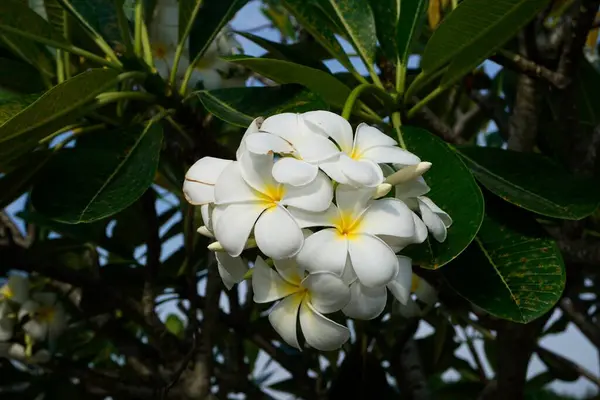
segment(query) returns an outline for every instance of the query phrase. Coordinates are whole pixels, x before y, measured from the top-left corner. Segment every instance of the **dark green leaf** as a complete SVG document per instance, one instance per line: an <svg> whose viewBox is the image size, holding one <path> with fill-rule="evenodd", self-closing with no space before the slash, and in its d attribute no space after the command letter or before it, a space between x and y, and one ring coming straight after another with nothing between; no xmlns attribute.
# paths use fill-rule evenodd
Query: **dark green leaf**
<svg viewBox="0 0 600 400"><path fill-rule="evenodd" d="M190 59L194 59L198 54L203 55L216 36L226 23L228 23L234 16L236 12L248 2L248 0L221 0L217 1L204 1L190 35Z"/></svg>
<svg viewBox="0 0 600 400"><path fill-rule="evenodd" d="M66 223L92 222L112 215L126 208L138 199L152 183L156 172L162 143L162 126L157 123L148 123L145 128L134 127L98 137L100 141L111 140L122 144L120 151L96 149L63 149L51 160L37 181L32 192L32 201L35 208L40 212L53 219Z"/></svg>
<svg viewBox="0 0 600 400"><path fill-rule="evenodd" d="M2 132L2 127L4 123L5 123L24 109L40 97L40 94L27 94L29 95L13 96L6 99L0 100L0 132ZM1 136L0 137L0 141L2 141Z"/></svg>
<svg viewBox="0 0 600 400"><path fill-rule="evenodd" d="M548 370L555 379L571 382L578 380L580 375L577 369L572 363L567 361L563 358L554 354L546 349L541 348L537 350L537 354L548 369Z"/></svg>
<svg viewBox="0 0 600 400"><path fill-rule="evenodd" d="M298 47L304 43L298 43L291 45L287 45L276 42L273 42L247 32L235 32L238 34L252 41L262 47L270 53L264 58L272 58L284 60L326 71L328 71L324 64L315 57L313 53L307 51L307 49ZM317 47L316 43L313 47Z"/></svg>
<svg viewBox="0 0 600 400"><path fill-rule="evenodd" d="M551 309L559 299L563 291L566 277L564 265L559 249L553 240L547 237L544 231L528 213L491 196L486 196L486 216L475 241L456 261L441 270L446 280L458 293L477 306L494 316L521 323L527 323L539 317Z"/></svg>
<svg viewBox="0 0 600 400"><path fill-rule="evenodd" d="M43 92L45 87L40 74L38 70L29 64L5 58L0 58L0 87L19 93L31 94Z"/></svg>
<svg viewBox="0 0 600 400"><path fill-rule="evenodd" d="M400 60L405 66L407 65L412 43L418 36L424 19L425 13L424 13L427 2L426 0L413 0L411 1L403 1L399 2L400 6L400 12L396 35L396 45Z"/></svg>
<svg viewBox="0 0 600 400"><path fill-rule="evenodd" d="M377 39L376 34L375 22L371 8L368 0L329 0L329 3L358 53L367 65L368 70L375 62L375 55Z"/></svg>
<svg viewBox="0 0 600 400"><path fill-rule="evenodd" d="M302 112L320 109L327 109L327 105L316 95L299 85L287 85L271 87L252 87L219 89L211 91L202 91L195 93L207 110L219 118L234 125L246 128L258 116L266 117L275 114L285 112Z"/></svg>
<svg viewBox="0 0 600 400"><path fill-rule="evenodd" d="M401 2L394 0L369 0L375 21L377 38L384 53L387 59L391 61L394 61L398 59L398 49L396 41L396 34L398 26L398 22L400 11L398 8L402 6Z"/></svg>
<svg viewBox="0 0 600 400"><path fill-rule="evenodd" d="M99 94L116 84L117 71L108 69L92 69L74 77L54 87L22 111L0 126L0 166L19 156L38 145L39 141L76 119L85 111L84 107L92 101Z"/></svg>
<svg viewBox="0 0 600 400"><path fill-rule="evenodd" d="M345 101L352 90L331 75L323 71L285 61L270 59L257 58L244 56L235 56L224 58L228 61L240 64L260 74L281 84L292 83L301 84L319 95L329 104L339 108L343 108Z"/></svg>
<svg viewBox="0 0 600 400"><path fill-rule="evenodd" d="M460 153L467 164L472 170L477 179L488 189L505 200L522 208L547 216L564 219L577 220L584 218L595 211L600 201L600 194L597 181L573 176L553 161L540 154L529 154L499 149L471 147L462 147Z"/></svg>
<svg viewBox="0 0 600 400"><path fill-rule="evenodd" d="M78 14L86 20L94 30L113 43L116 42L121 41L114 0L71 0L69 1Z"/></svg>
<svg viewBox="0 0 600 400"><path fill-rule="evenodd" d="M166 319L165 324L168 331L179 338L183 338L185 327L184 322L177 315L173 314L169 314Z"/></svg>
<svg viewBox="0 0 600 400"><path fill-rule="evenodd" d="M24 193L28 189L36 175L49 159L51 153L46 151L36 151L19 160L19 165L15 166L11 171L0 177L0 209L6 207Z"/></svg>
<svg viewBox="0 0 600 400"><path fill-rule="evenodd" d="M448 230L448 237L443 243L439 243L432 238L428 238L424 244L410 246L406 249L409 256L413 258L414 262L425 268L436 269L446 264L460 254L474 238L482 222L484 211L484 204L481 192L471 173L462 161L446 143L425 130L413 127L405 126L403 130L404 139L408 149L424 160L432 162L433 166L423 177L432 189L427 195L442 209L448 213L453 220L453 224Z"/></svg>
<svg viewBox="0 0 600 400"><path fill-rule="evenodd" d="M50 23L30 8L24 2L16 0L2 0L0 3L0 31L10 33L21 35L25 35L34 40L39 39L45 40L50 40L64 45L68 45L66 39L55 31Z"/></svg>
<svg viewBox="0 0 600 400"><path fill-rule="evenodd" d="M435 31L425 48L421 62L421 67L425 73L431 73L451 62L448 70L442 79L442 86L450 84L483 61L488 56L512 37L544 7L548 4L549 0L501 0L493 2L486 0L463 0L454 11L449 14Z"/></svg>
<svg viewBox="0 0 600 400"><path fill-rule="evenodd" d="M66 12L57 0L44 0L44 4L47 17L48 20L57 32L62 34L64 32L65 20Z"/></svg>
<svg viewBox="0 0 600 400"><path fill-rule="evenodd" d="M286 7L295 17L306 30L336 59L345 67L348 69L352 68L350 61L346 53L334 35L334 31L331 27L332 23L324 13L313 1L301 0L283 0L283 3Z"/></svg>

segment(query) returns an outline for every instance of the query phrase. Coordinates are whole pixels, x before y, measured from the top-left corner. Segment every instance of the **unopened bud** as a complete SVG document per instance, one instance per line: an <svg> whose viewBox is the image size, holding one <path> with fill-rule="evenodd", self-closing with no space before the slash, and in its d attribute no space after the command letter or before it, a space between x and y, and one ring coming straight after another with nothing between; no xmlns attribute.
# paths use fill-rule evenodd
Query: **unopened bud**
<svg viewBox="0 0 600 400"><path fill-rule="evenodd" d="M210 238L214 238L214 234L205 226L202 226L197 229L197 231L198 233L206 237Z"/></svg>
<svg viewBox="0 0 600 400"><path fill-rule="evenodd" d="M393 186L413 180L421 176L431 168L432 164L429 162L421 162L415 165L409 166L403 168L391 175L386 178L385 183L389 183Z"/></svg>
<svg viewBox="0 0 600 400"><path fill-rule="evenodd" d="M217 241L208 245L207 248L212 251L219 252L224 252L225 250L221 244L221 243ZM244 249L246 249L257 247L256 240L251 238L250 240L249 238L244 247Z"/></svg>
<svg viewBox="0 0 600 400"><path fill-rule="evenodd" d="M391 190L393 186L391 184L387 183L383 183L379 185L378 185L373 196L373 199L376 199L381 198L387 195Z"/></svg>

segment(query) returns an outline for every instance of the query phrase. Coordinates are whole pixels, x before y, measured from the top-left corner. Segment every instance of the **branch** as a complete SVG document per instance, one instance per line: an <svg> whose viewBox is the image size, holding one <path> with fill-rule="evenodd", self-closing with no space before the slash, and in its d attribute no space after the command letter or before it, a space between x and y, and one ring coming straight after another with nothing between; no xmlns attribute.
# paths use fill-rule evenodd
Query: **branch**
<svg viewBox="0 0 600 400"><path fill-rule="evenodd" d="M515 54L505 50L501 50L489 59L502 66L519 72L533 78L543 80L551 84L558 89L563 89L566 87L567 81L566 77L559 72L553 71L526 58L518 54Z"/></svg>
<svg viewBox="0 0 600 400"><path fill-rule="evenodd" d="M154 301L156 297L155 289L156 283L156 279L160 266L160 261L162 246L159 235L160 228L156 208L156 195L153 188L149 188L142 198L142 204L147 224L147 246L145 272L145 279L142 297L142 306L144 316L148 323L154 324L158 318L155 313L155 306Z"/></svg>
<svg viewBox="0 0 600 400"><path fill-rule="evenodd" d="M576 309L575 305L571 299L565 297L560 301L559 306L568 318L575 324L591 343L598 348L600 348L600 329L589 321L589 317Z"/></svg>
<svg viewBox="0 0 600 400"><path fill-rule="evenodd" d="M543 355L554 360L557 363L561 364L561 365L574 371L580 375L586 378L600 388L600 379L591 372L574 362L556 353L550 351L538 345L535 350L538 354Z"/></svg>
<svg viewBox="0 0 600 400"><path fill-rule="evenodd" d="M490 94L486 96L477 91L470 91L468 94L472 101L478 104L479 106L484 112L488 118L492 119L498 128L500 134L503 139L507 141L509 134L509 117L505 110L505 103L499 98Z"/></svg>
<svg viewBox="0 0 600 400"><path fill-rule="evenodd" d="M450 126L449 126L432 111L426 106L420 108L411 120L431 131L433 133L450 143L457 144L463 143L462 138L456 135ZM419 101L418 97L413 97L413 102L418 103Z"/></svg>

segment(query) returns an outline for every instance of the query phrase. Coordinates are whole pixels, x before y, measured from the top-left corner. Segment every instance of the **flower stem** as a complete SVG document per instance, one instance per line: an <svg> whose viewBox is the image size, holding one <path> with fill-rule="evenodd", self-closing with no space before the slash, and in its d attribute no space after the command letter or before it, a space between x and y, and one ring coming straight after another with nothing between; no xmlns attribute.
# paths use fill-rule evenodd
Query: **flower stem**
<svg viewBox="0 0 600 400"><path fill-rule="evenodd" d="M156 96L148 93L136 91L123 91L121 92L108 92L102 93L96 97L97 105L101 106L121 100L138 100L150 102L155 102Z"/></svg>
<svg viewBox="0 0 600 400"><path fill-rule="evenodd" d="M384 90L380 87L373 84L368 83L366 84L362 84L353 89L346 101L342 113L342 117L348 120L352 114L352 113L359 98L364 92L369 92L373 94L380 99L389 110L391 112L395 109L395 104L393 98ZM373 114L378 115L373 112Z"/></svg>
<svg viewBox="0 0 600 400"><path fill-rule="evenodd" d="M423 99L420 101L408 111L407 116L410 120L416 113L416 112L426 105L428 103L434 99L439 95L446 89L442 87L438 87L430 93Z"/></svg>
<svg viewBox="0 0 600 400"><path fill-rule="evenodd" d="M405 144L401 130L401 117L400 112L394 112L391 117L392 123L397 135L398 141L400 145L403 149L406 149L406 144Z"/></svg>
<svg viewBox="0 0 600 400"><path fill-rule="evenodd" d="M404 94L405 89L406 75L407 71L407 67L405 63L402 63L398 58L398 61L396 71L396 89L397 93L401 96L403 94Z"/></svg>

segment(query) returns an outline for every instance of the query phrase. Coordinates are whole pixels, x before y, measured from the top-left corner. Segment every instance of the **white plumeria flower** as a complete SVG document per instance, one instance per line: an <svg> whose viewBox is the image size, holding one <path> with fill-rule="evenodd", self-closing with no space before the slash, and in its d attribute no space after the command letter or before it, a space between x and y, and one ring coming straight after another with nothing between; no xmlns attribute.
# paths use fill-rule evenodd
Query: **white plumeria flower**
<svg viewBox="0 0 600 400"><path fill-rule="evenodd" d="M383 182L383 174L381 168L378 164L385 163L396 163L404 165L413 165L419 163L420 159L415 155L399 147L397 142L376 128L363 123L358 126L354 138L350 124L345 119L338 115L327 111L314 111L303 114L303 118L312 129L319 132L323 135L330 137L335 141L341 150L341 154L336 159L320 163L320 168L328 174L331 178L339 183L359 187L363 186L374 187Z"/></svg>
<svg viewBox="0 0 600 400"><path fill-rule="evenodd" d="M419 177L413 180L396 185L395 196L406 203L413 211L418 211L421 219L429 231L438 242L444 242L447 236L447 229L452 225L452 218L445 212L441 209L430 199L424 195L431 190L422 177Z"/></svg>
<svg viewBox="0 0 600 400"><path fill-rule="evenodd" d="M216 252L215 254L217 261L218 270L221 278L225 286L228 290L232 289L234 285L243 281L248 270L248 264L240 257L233 257L225 252Z"/></svg>
<svg viewBox="0 0 600 400"><path fill-rule="evenodd" d="M4 301L0 303L0 342L4 342L10 340L13 335L15 323L15 317L14 312L8 302Z"/></svg>
<svg viewBox="0 0 600 400"><path fill-rule="evenodd" d="M208 205L214 202L214 186L224 169L234 161L217 158L207 156L200 159L193 164L186 173L183 188L183 192L186 199L191 205Z"/></svg>
<svg viewBox="0 0 600 400"><path fill-rule="evenodd" d="M425 280L417 275L413 273L412 278L411 290L418 301L422 303L427 307L433 307L437 301L437 293L434 287ZM395 311L406 318L410 318L420 316L422 315L424 310L421 307L411 296L405 303L399 302L394 307Z"/></svg>
<svg viewBox="0 0 600 400"><path fill-rule="evenodd" d="M316 178L320 163L338 156L340 152L335 143L315 129L313 124L308 123L304 120L303 114L283 113L266 118L260 127L260 132L248 136L244 141L249 151L259 154L268 154L272 152L291 155L290 157L282 157L274 164L272 172L274 179L279 182L296 186L306 185Z"/></svg>
<svg viewBox="0 0 600 400"><path fill-rule="evenodd" d="M411 286L412 282L412 263L410 258L398 255L399 268L394 279L385 286L371 288L364 285L357 280L350 284L350 289L351 297L349 302L342 310L345 315L353 319L370 320L379 316L384 309L387 301L387 289L402 304L406 304L410 299Z"/></svg>
<svg viewBox="0 0 600 400"><path fill-rule="evenodd" d="M213 225L215 236L226 252L235 257L241 254L253 229L257 247L267 256L278 259L293 257L300 251L304 242L304 236L299 226L286 207L314 212L321 212L327 209L331 203L333 195L332 183L321 171L314 181L302 187L280 184L273 179L271 172L273 165L273 155L256 155L246 151L241 156L240 161L234 162L227 166L220 176L215 186L215 209L213 213Z"/></svg>
<svg viewBox="0 0 600 400"><path fill-rule="evenodd" d="M66 327L67 321L67 315L62 305L58 300L56 293L35 293L32 297L32 299L25 302L20 309L18 315L20 321L27 316L29 319L23 326L23 330L34 339L42 341L47 340L51 342L57 339Z"/></svg>
<svg viewBox="0 0 600 400"><path fill-rule="evenodd" d="M310 272L328 271L340 275L352 276L354 272L362 285L372 288L382 287L389 283L398 274L398 261L393 249L385 242L389 240L412 238L416 232L410 209L401 201L391 198L371 200L373 189L358 189L340 184L336 189L336 205L332 205L324 212L319 213L296 210L291 211L301 228L320 227L330 227L317 232L307 238L301 252L298 255L298 262ZM351 266L351 271L347 271L347 266Z"/></svg>
<svg viewBox="0 0 600 400"><path fill-rule="evenodd" d="M255 303L266 303L283 299L275 305L269 314L269 319L273 327L286 343L300 350L296 327L299 320L303 336L307 344L316 349L324 351L335 350L347 341L350 335L348 328L327 318L323 314L331 313L340 310L350 299L349 288L340 278L329 272L312 273L303 278L304 273L293 259L281 260L274 260L276 270L270 269L262 259L258 257L254 266L252 281Z"/></svg>
<svg viewBox="0 0 600 400"><path fill-rule="evenodd" d="M24 303L29 297L29 293L30 285L28 278L20 275L10 275L6 284L3 285L0 289L0 300L8 300L15 303L20 304Z"/></svg>
<svg viewBox="0 0 600 400"><path fill-rule="evenodd" d="M0 347L0 356L19 361L24 363L31 364L41 364L50 361L51 355L49 351L45 349L41 349L37 351L33 354L29 356L25 346L19 343L6 343L5 346Z"/></svg>

